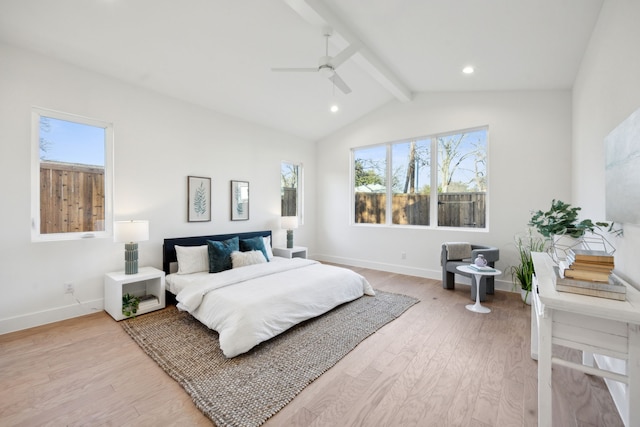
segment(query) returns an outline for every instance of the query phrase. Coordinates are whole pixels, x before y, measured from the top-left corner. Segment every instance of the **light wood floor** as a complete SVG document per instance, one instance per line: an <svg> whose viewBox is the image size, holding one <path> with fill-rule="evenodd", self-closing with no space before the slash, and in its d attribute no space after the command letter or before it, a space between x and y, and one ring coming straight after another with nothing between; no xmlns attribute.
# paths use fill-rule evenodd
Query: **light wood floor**
<svg viewBox="0 0 640 427"><path fill-rule="evenodd" d="M292 402L267 422L266 426L535 426L537 422L537 363L530 358L530 307L523 305L516 294L498 292L484 304L493 310L487 315L472 313L464 308L470 301L468 287L460 286L454 291L443 290L439 281L355 268L367 277L375 288L415 296L422 301L363 342L330 370L300 393ZM0 426L119 426L212 425L193 404L187 394L149 358L138 347L115 321L104 312L0 336ZM553 367L554 426L622 426L603 380L561 367Z"/></svg>

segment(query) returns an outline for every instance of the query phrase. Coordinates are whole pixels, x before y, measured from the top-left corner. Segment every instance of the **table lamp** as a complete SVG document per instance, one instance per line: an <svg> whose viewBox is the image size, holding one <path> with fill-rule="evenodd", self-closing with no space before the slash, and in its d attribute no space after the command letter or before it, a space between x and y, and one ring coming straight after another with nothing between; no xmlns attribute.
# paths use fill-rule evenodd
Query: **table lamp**
<svg viewBox="0 0 640 427"><path fill-rule="evenodd" d="M286 216L281 218L281 228L286 229L287 231L287 248L293 248L293 229L298 228L298 216Z"/></svg>
<svg viewBox="0 0 640 427"><path fill-rule="evenodd" d="M125 274L138 274L138 242L149 240L149 223L145 220L130 220L128 221L116 221L114 225L114 240L117 242L125 242Z"/></svg>

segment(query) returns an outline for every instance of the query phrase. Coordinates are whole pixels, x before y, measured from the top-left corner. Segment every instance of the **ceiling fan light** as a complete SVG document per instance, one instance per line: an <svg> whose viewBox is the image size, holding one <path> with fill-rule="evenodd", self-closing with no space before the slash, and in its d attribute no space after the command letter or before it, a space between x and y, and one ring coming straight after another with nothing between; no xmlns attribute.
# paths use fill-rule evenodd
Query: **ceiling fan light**
<svg viewBox="0 0 640 427"><path fill-rule="evenodd" d="M324 77L327 78L331 78L335 73L335 71L331 68L327 66L321 66L319 69L320 74Z"/></svg>

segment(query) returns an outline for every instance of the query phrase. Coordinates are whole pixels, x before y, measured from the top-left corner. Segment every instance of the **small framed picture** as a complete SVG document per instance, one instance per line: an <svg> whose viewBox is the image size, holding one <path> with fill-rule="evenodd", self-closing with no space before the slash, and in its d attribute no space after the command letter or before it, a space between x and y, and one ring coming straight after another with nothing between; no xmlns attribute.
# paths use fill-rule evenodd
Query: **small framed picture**
<svg viewBox="0 0 640 427"><path fill-rule="evenodd" d="M188 176L188 222L202 222L211 221L211 178L204 177Z"/></svg>
<svg viewBox="0 0 640 427"><path fill-rule="evenodd" d="M231 221L242 220L249 220L249 182L243 181L235 181L231 180Z"/></svg>

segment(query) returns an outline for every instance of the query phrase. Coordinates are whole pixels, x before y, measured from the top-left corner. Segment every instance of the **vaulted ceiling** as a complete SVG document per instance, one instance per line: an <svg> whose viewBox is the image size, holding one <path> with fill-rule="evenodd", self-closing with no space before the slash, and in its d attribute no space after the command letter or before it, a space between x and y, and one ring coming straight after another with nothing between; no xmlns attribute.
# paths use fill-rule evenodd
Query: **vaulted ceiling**
<svg viewBox="0 0 640 427"><path fill-rule="evenodd" d="M312 140L320 139L389 102L410 102L415 93L437 91L538 90L570 89L604 0L184 0L1 0L0 5L0 42L32 50L84 68L193 103ZM317 67L319 58L325 54L323 28L332 27L328 56L334 56L347 47L357 52L338 67L337 72L352 91L346 96L319 72L272 72L272 67ZM461 68L472 64L476 73L466 76ZM330 114L329 105L336 100L341 110Z"/></svg>

